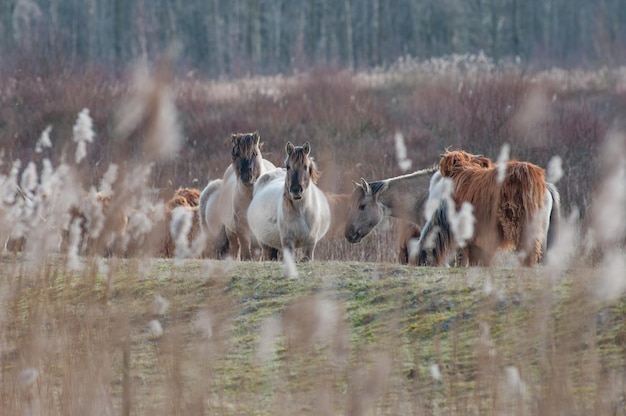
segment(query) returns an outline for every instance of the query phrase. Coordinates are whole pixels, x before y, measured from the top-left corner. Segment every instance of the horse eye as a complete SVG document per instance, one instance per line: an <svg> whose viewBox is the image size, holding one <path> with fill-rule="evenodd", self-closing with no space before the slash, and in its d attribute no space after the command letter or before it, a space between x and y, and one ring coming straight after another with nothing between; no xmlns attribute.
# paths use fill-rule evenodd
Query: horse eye
<svg viewBox="0 0 626 416"><path fill-rule="evenodd" d="M366 207L366 205L364 204L360 204L362 205L359 205L358 209L361 211L363 211Z"/></svg>
<svg viewBox="0 0 626 416"><path fill-rule="evenodd" d="M290 170L290 166L288 164L286 167L287 172L288 171Z"/></svg>

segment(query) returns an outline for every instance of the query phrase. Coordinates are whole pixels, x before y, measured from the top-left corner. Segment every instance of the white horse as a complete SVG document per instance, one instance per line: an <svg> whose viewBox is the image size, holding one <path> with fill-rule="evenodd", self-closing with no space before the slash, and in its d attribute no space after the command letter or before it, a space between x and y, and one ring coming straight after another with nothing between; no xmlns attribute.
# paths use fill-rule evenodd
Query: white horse
<svg viewBox="0 0 626 416"><path fill-rule="evenodd" d="M228 254L228 241L224 225L221 221L217 212L220 195L223 185L223 179L214 179L208 183L201 193L199 199L199 207L198 211L200 228L205 242L205 255L212 257L222 258Z"/></svg>
<svg viewBox="0 0 626 416"><path fill-rule="evenodd" d="M289 141L285 148L287 155L285 162L286 169L276 169L262 176L255 186L254 197L248 209L248 222L253 233L262 246L265 259L276 258L278 250L283 250L283 257L287 251L293 256L295 249L302 248L304 256L302 261L313 260L316 244L326 233L330 226L331 216L330 209L326 196L315 184L319 174L315 162L309 157L311 149L308 141L302 146L295 146Z"/></svg>
<svg viewBox="0 0 626 416"><path fill-rule="evenodd" d="M232 139L233 144L232 153L232 164L225 170L222 187L217 204L217 215L224 226L228 240L230 256L235 259L239 258L248 260L252 258L252 236L248 225L247 216L248 207L252 199L255 182L262 174L277 167L269 161L262 158L259 132L244 134L233 134Z"/></svg>

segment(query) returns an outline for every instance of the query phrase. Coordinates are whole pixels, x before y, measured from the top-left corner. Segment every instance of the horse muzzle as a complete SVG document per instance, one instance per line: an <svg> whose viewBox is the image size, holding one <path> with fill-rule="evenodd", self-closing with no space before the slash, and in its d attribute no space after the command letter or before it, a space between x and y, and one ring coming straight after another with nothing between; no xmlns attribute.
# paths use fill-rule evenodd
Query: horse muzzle
<svg viewBox="0 0 626 416"><path fill-rule="evenodd" d="M255 183L255 178L251 176L247 176L249 177L243 177L241 178L243 185L247 186L249 187L254 185Z"/></svg>
<svg viewBox="0 0 626 416"><path fill-rule="evenodd" d="M350 230L352 231L346 231L345 233L345 237L349 243L353 243L351 244L357 243L361 241L362 237L359 231L355 230Z"/></svg>
<svg viewBox="0 0 626 416"><path fill-rule="evenodd" d="M303 193L301 192L293 192L289 191L291 192L289 193L292 200L301 200L303 197Z"/></svg>

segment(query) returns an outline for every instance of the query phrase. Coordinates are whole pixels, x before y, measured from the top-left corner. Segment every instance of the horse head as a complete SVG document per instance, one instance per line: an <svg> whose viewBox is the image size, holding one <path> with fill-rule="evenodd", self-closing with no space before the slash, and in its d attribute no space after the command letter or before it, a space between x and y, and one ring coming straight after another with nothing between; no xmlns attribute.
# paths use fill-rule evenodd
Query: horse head
<svg viewBox="0 0 626 416"><path fill-rule="evenodd" d="M360 183L355 182L356 187L352 195L350 206L350 210L344 232L346 239L351 243L358 243L364 237L370 233L381 221L385 214L383 206L378 200L379 195L387 188L387 183L384 181L369 183L362 177Z"/></svg>
<svg viewBox="0 0 626 416"><path fill-rule="evenodd" d="M252 133L241 133L232 135L232 142L233 146L231 155L236 174L243 184L247 186L253 186L261 173L262 157L261 150L262 144L260 141L260 136L258 132Z"/></svg>
<svg viewBox="0 0 626 416"><path fill-rule="evenodd" d="M493 167L492 161L488 158L482 155L476 155L460 150L451 151L447 150L441 157L439 165L440 171L443 176L451 176L457 169L472 168L489 168Z"/></svg>
<svg viewBox="0 0 626 416"><path fill-rule="evenodd" d="M314 161L310 156L311 147L308 141L301 146L294 146L291 142L287 142L285 149L287 156L285 160L286 173L285 184L285 191L291 200L298 200L302 199L305 192L308 189L310 182L316 183L319 176L319 172Z"/></svg>

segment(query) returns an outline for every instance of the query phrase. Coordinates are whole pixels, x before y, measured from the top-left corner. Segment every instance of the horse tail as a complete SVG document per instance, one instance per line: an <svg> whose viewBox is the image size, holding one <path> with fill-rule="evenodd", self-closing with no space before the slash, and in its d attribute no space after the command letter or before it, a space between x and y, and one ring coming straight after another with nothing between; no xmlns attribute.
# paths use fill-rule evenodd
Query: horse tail
<svg viewBox="0 0 626 416"><path fill-rule="evenodd" d="M514 216L523 219L527 223L532 220L532 216L540 207L545 196L545 173L543 169L535 165L524 162L510 162L507 172L507 176L503 184L506 197L503 202L512 203L512 207L515 212Z"/></svg>
<svg viewBox="0 0 626 416"><path fill-rule="evenodd" d="M220 192L223 181L222 179L214 179L209 182L199 195L198 200L198 209L199 221L201 229L206 229L208 226L206 215L207 208L210 198L215 197L218 192Z"/></svg>
<svg viewBox="0 0 626 416"><path fill-rule="evenodd" d="M411 264L437 266L445 265L450 250L454 248L455 242L450 221L448 217L449 210L447 198L442 198L438 207L423 227L419 240L417 253L409 253Z"/></svg>
<svg viewBox="0 0 626 416"><path fill-rule="evenodd" d="M552 248L555 243L558 236L559 229L561 216L561 206L560 195L555 185L550 183L546 183L547 188L553 201L553 203L549 218L549 222L548 226L546 244L546 253Z"/></svg>

